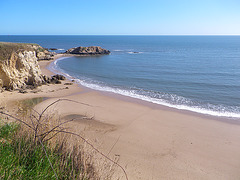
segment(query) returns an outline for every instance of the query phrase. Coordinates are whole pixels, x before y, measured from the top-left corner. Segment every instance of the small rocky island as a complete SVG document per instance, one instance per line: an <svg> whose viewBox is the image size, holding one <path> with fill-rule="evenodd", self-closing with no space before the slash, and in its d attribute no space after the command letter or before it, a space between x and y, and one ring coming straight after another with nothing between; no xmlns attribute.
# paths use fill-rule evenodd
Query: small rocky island
<svg viewBox="0 0 240 180"><path fill-rule="evenodd" d="M85 56L92 55L106 55L110 54L110 51L102 48L98 46L83 47L81 46L79 47L68 49L65 53L65 54L69 54L82 55L87 55Z"/></svg>

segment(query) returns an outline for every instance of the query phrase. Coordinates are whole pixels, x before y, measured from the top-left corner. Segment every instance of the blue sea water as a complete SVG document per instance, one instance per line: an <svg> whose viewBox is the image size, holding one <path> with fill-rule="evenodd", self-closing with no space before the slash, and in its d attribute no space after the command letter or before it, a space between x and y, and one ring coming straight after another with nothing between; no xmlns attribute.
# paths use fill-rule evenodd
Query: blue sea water
<svg viewBox="0 0 240 180"><path fill-rule="evenodd" d="M183 109L210 115L236 118L240 118L240 36L0 36L0 41L37 43L44 47L51 48L59 48L58 52L63 52L71 47L96 45L110 50L112 54L103 56L60 58L52 64L51 69L60 71L70 78L75 80L82 85L93 89L112 92L179 109Z"/></svg>

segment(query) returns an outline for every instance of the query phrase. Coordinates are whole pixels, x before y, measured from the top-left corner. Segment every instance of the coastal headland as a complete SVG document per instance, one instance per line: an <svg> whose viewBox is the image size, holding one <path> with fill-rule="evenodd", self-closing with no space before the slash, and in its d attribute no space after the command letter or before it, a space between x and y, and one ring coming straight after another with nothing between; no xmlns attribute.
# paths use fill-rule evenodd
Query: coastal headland
<svg viewBox="0 0 240 180"><path fill-rule="evenodd" d="M0 95L0 106L9 111L19 107L13 106L14 102L25 99L30 99L38 97L45 97L46 100L36 105L35 109L39 111L43 110L46 106L59 99L67 99L80 102L83 104L62 101L53 107L52 111L56 111L61 119L76 118L68 127L73 131L82 135L105 154L112 158L119 158L119 162L125 169L130 179L216 179L223 180L228 179L232 180L239 179L240 175L240 128L238 120L223 119L219 120L217 117L200 115L176 110L135 100L121 96L88 89L72 82L68 80L63 80L61 84L56 84L49 83L38 86L34 89L26 89L27 93L22 93L18 91L3 91ZM38 61L39 67L41 71L41 75L50 76L54 74L48 70L48 65L61 56L67 56L67 54L57 54L52 57L52 60L44 61ZM79 120L76 117L88 116L90 120ZM121 179L125 179L123 173L119 170L118 174ZM14 87L18 88L24 84L15 83ZM31 55L31 53L20 52L25 56ZM39 83L39 81L27 81L34 82Z"/></svg>

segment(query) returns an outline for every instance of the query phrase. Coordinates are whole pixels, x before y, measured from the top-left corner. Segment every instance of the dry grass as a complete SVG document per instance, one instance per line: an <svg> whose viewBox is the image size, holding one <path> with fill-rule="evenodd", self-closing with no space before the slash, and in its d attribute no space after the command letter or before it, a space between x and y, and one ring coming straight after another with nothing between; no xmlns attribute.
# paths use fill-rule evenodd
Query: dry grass
<svg viewBox="0 0 240 180"><path fill-rule="evenodd" d="M71 165L70 169L71 179L112 179L112 178L117 167L121 169L126 179L128 179L125 169L118 163L118 156L113 159L109 158L109 157L101 152L95 147L87 140L81 135L73 132L66 127L66 125L75 120L73 119L63 121L58 117L56 113L49 113L48 111L53 105L58 103L62 101L69 101L69 103L77 103L84 104L82 103L65 99L61 99L54 102L49 105L40 113L28 106L28 111L24 110L21 114L22 114L21 118L17 118L9 114L4 112L0 112L2 114L12 118L24 125L19 132L20 136L28 134L28 138L26 139L31 139L33 144L38 147L41 146L47 158L56 179L58 179L58 172L55 170L53 162L51 160L45 147L46 145L52 149L56 152L61 155L61 160L57 163L60 164L61 172L65 172L69 173L69 169L65 169L69 167L69 162ZM87 103L83 105L89 106ZM67 140L71 139L71 141Z"/></svg>
<svg viewBox="0 0 240 180"><path fill-rule="evenodd" d="M4 42L0 42L0 62L6 60L10 59L12 54L19 51L23 50L32 51L43 51L44 49L40 46L36 44L30 43L18 43ZM35 46L39 46L39 48L34 50L33 45Z"/></svg>

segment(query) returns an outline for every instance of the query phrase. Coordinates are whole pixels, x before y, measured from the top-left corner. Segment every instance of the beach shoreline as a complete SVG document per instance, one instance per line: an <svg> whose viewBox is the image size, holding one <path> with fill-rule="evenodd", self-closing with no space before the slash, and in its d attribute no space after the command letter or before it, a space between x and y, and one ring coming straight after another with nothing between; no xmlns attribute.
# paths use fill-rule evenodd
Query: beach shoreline
<svg viewBox="0 0 240 180"><path fill-rule="evenodd" d="M171 108L111 93L97 91L83 87L77 84L67 85L63 83L59 85L46 85L39 87L40 91L36 93L27 93L20 96L18 92L4 92L0 94L1 98L0 102L5 104L21 99L28 99L36 97L49 97L35 108L40 111L49 104L60 98L68 99L77 101L90 105L77 104L66 102L59 103L54 109L63 119L68 116L75 115L85 115L94 119L94 121L86 123L87 122L76 121L71 124L71 128L74 132L83 134L86 138L103 152L113 158L116 156L119 157L119 162L125 169L130 179L238 179L240 176L239 170L240 166L240 129L239 122L234 120L218 117L213 117ZM48 75L54 74L48 70L47 66L54 61L63 56L57 55L54 60L48 61L38 61L43 74ZM124 180L124 176L119 172L119 176Z"/></svg>
<svg viewBox="0 0 240 180"><path fill-rule="evenodd" d="M166 105L154 103L155 102L151 102L137 98L124 95L112 92L103 91L94 89L87 87L84 86L78 83L77 84L78 86L86 91L95 91L105 96L107 96L121 100L125 101L139 104L150 107L150 108L164 110L172 112L171 111L187 114L200 117L207 118L214 120L221 121L223 122L236 124L240 125L240 118L234 117L220 116L216 116L209 114L207 114L186 109L179 109L175 107L170 107ZM61 75L61 72L59 71L52 72L51 69L49 69L51 63L63 57L66 58L74 56L80 56L82 57L83 55L63 54L56 54L58 55L54 56L54 60L52 60L46 63L47 62L41 61L40 64L41 68L44 72L45 75L52 75L56 73L60 73Z"/></svg>

